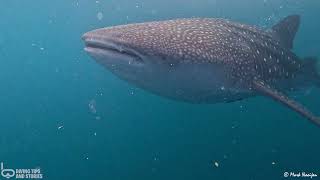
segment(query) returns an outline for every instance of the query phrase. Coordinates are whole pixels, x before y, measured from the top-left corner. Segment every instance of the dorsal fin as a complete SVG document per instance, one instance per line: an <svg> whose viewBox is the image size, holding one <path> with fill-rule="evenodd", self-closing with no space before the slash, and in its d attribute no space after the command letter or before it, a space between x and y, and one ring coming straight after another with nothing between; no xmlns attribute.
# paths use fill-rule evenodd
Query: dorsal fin
<svg viewBox="0 0 320 180"><path fill-rule="evenodd" d="M281 45L287 48L292 49L293 47L293 43L294 39L299 27L300 23L300 16L298 15L291 15L282 20L277 24L272 27L273 36L280 41Z"/></svg>

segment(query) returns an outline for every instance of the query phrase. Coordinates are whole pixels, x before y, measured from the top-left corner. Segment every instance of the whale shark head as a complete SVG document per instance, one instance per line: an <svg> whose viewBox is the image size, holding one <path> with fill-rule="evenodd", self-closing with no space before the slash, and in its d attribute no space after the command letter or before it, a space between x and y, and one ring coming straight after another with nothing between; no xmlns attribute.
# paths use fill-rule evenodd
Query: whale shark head
<svg viewBox="0 0 320 180"><path fill-rule="evenodd" d="M99 29L85 33L82 38L85 43L85 51L96 60L96 61L121 78L138 85L143 86L152 86L152 83L159 83L160 79L156 80L159 74L164 74L159 71L170 71L170 68L173 64L174 57L169 53L167 53L169 47L165 46L164 41L169 40L164 38L160 39L161 33L156 30L152 31L148 26L141 24L136 24L134 25L128 25ZM163 33L162 37L166 36Z"/></svg>
<svg viewBox="0 0 320 180"><path fill-rule="evenodd" d="M85 43L85 51L91 56L99 63L111 71L118 76L124 79L129 80L137 76L145 76L147 72L146 71L150 70L150 62L146 61L148 55L142 51L138 48L134 46L136 44L135 40L127 38L120 38L121 33L108 29L99 29L84 34L82 38Z"/></svg>

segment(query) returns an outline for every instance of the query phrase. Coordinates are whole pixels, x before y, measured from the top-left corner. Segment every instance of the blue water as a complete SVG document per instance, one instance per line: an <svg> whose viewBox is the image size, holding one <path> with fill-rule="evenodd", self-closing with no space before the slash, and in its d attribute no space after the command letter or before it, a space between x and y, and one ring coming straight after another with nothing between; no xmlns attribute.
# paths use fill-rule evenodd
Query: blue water
<svg viewBox="0 0 320 180"><path fill-rule="evenodd" d="M320 175L320 130L300 116L271 100L261 97L254 98L234 103L209 105L194 105L176 102L153 95L127 84L97 64L83 51L83 43L80 38L84 32L97 28L121 24L186 17L222 17L245 23L268 27L290 14L301 14L302 24L296 38L294 51L300 56L320 56L320 0L314 0L139 0L56 0L52 1L36 0L31 1L12 0L1 2L0 11L0 86L0 161L4 163L5 168L40 168L45 180L80 180L84 179L101 180L192 180L201 179L236 180L260 180L283 179L283 172L312 172ZM295 98L319 115L320 90L314 88L300 94Z"/></svg>

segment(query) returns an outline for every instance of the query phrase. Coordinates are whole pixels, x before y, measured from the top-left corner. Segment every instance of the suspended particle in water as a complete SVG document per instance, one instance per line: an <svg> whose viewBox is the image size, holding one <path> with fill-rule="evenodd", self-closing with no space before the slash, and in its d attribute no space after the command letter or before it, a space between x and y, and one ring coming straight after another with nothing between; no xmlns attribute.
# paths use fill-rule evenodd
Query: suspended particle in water
<svg viewBox="0 0 320 180"><path fill-rule="evenodd" d="M214 166L217 167L219 167L219 163L218 162L214 162Z"/></svg>
<svg viewBox="0 0 320 180"><path fill-rule="evenodd" d="M102 12L98 12L97 15L97 19L101 21L103 18L103 13Z"/></svg>
<svg viewBox="0 0 320 180"><path fill-rule="evenodd" d="M96 101L93 99L92 101L91 99L88 105L89 109L91 113L96 114L97 113L96 106Z"/></svg>

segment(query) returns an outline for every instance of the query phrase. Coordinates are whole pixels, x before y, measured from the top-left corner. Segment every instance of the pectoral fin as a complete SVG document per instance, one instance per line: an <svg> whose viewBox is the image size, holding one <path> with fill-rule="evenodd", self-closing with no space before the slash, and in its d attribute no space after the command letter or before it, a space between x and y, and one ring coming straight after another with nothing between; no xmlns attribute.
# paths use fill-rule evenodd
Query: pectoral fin
<svg viewBox="0 0 320 180"><path fill-rule="evenodd" d="M320 118L316 116L302 105L292 99L291 99L282 93L271 87L267 84L261 81L254 81L253 84L255 90L264 95L268 97L270 97L297 112L308 119L309 120L314 123L318 126L320 127Z"/></svg>

